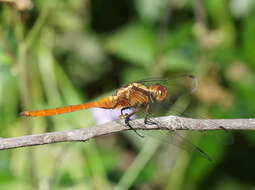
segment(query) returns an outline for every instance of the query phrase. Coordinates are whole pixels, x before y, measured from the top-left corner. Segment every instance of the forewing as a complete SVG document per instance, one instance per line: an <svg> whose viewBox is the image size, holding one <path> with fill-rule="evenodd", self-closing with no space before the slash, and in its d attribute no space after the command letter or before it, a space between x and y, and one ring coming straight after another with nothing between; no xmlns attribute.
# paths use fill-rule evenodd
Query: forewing
<svg viewBox="0 0 255 190"><path fill-rule="evenodd" d="M169 125L165 123L162 123L158 120L155 118L149 118L149 120L157 125L159 129L157 130L147 130L139 131L145 138L148 137L150 137L166 144L175 146L189 153L196 153L200 156L204 158L209 161L213 161L212 160L208 154L192 142L188 139L187 134L188 133L178 131L162 130L167 128L165 127L168 127L163 125ZM140 125L133 121L132 121L132 125Z"/></svg>
<svg viewBox="0 0 255 190"><path fill-rule="evenodd" d="M188 75L183 75L169 79L164 79L156 78L137 81L148 86L148 87L153 84L159 84L165 86L168 90L169 96L165 101L161 102L156 102L151 105L150 114L150 119L153 123L155 116L161 116L167 113L167 114L171 113L175 115L186 115L182 113L190 102L188 100L183 108L178 108L179 102L183 103L182 99L189 99L190 95L198 88L198 80L194 76ZM183 149L188 152L193 151L198 153L207 160L211 161L211 158L201 149L193 143L186 137L178 131L156 130L158 131L148 131L150 132L145 131L145 136L153 136L154 138L159 139L164 142L177 146ZM209 125L217 125L216 123L207 121ZM157 121L156 122L160 129L160 127L162 124Z"/></svg>
<svg viewBox="0 0 255 190"><path fill-rule="evenodd" d="M154 101L154 103L150 105L150 112L157 116L163 115L167 114L173 105L175 105L180 98L189 98L192 93L198 88L198 82L197 78L191 75L183 75L179 76L173 77L169 79L150 79L138 81L140 82L148 86L149 86L153 84L159 84L167 88L168 91L168 95L165 100L161 101Z"/></svg>

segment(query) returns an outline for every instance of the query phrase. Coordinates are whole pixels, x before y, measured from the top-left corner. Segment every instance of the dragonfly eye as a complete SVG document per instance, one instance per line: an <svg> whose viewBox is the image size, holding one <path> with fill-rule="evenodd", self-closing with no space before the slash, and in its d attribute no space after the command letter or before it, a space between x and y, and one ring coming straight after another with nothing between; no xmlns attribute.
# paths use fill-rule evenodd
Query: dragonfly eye
<svg viewBox="0 0 255 190"><path fill-rule="evenodd" d="M154 95L154 98L158 101L163 101L166 97L168 95L167 88L165 88L165 87L158 84L153 85L151 86L151 90Z"/></svg>

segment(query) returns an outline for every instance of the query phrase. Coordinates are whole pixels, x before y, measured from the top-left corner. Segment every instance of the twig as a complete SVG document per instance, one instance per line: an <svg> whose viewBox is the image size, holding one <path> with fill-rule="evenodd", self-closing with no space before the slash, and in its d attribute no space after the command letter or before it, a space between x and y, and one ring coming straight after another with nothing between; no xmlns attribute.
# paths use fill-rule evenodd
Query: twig
<svg viewBox="0 0 255 190"><path fill-rule="evenodd" d="M84 128L73 130L58 132L54 132L39 134L10 138L4 138L0 139L0 150L31 146L39 145L50 144L61 142L82 141L86 141L93 138L100 136L119 132L129 130L124 124L122 120L114 121L90 128ZM132 121L136 124L132 127L136 129L147 130L194 130L199 131L220 130L224 129L229 130L255 130L255 119L207 119L209 120L185 118L174 116L169 116L165 117L154 118L161 126L153 125L143 125L143 119L139 119Z"/></svg>

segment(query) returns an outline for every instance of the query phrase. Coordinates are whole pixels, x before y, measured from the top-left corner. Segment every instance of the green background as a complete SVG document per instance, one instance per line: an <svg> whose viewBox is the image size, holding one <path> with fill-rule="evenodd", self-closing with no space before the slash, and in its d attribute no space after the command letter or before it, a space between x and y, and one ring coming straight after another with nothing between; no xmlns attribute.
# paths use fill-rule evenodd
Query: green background
<svg viewBox="0 0 255 190"><path fill-rule="evenodd" d="M85 127L92 127L95 123L90 110L81 111L53 117L25 119L19 116L19 111L47 108L80 103L93 100L110 92L128 82L150 77L170 77L174 74L191 73L197 76L200 82L199 88L190 98L193 103L185 115L206 118L250 118L255 112L255 2L251 0L170 0L65 0L34 0L32 9L20 11L10 4L0 3L0 136L4 138L53 131L59 131ZM0 189L134 189L149 190L153 189L190 190L194 189L228 190L251 189L255 187L255 138L252 131L244 131L234 132L220 132L196 133L191 136L193 142L197 144L213 158L211 163L193 153L188 153L172 146L162 146L154 140L143 140L131 133L121 133L98 138L85 143L64 143L0 151Z"/></svg>

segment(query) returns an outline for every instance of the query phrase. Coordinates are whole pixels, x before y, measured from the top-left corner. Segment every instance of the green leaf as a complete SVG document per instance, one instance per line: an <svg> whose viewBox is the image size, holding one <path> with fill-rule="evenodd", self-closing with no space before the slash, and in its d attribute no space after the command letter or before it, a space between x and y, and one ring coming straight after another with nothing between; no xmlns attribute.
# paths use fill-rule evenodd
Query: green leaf
<svg viewBox="0 0 255 190"><path fill-rule="evenodd" d="M152 28L139 24L131 24L123 28L114 34L110 37L108 39L106 43L106 48L112 53L132 63L139 65L147 66L154 61L154 56L156 51L155 44L155 36Z"/></svg>
<svg viewBox="0 0 255 190"><path fill-rule="evenodd" d="M142 19L148 22L154 23L155 22L161 19L162 19L163 14L165 13L165 8L166 10L169 6L169 1L167 0L156 0L158 1L152 0L137 0L135 1L137 8L137 10Z"/></svg>
<svg viewBox="0 0 255 190"><path fill-rule="evenodd" d="M178 70L183 71L189 71L189 72L193 70L194 68L194 61L193 61L187 56L183 53L176 51L172 51L170 52L164 56L163 57L163 61L162 59L164 69L167 70L171 71L175 70L174 71Z"/></svg>

